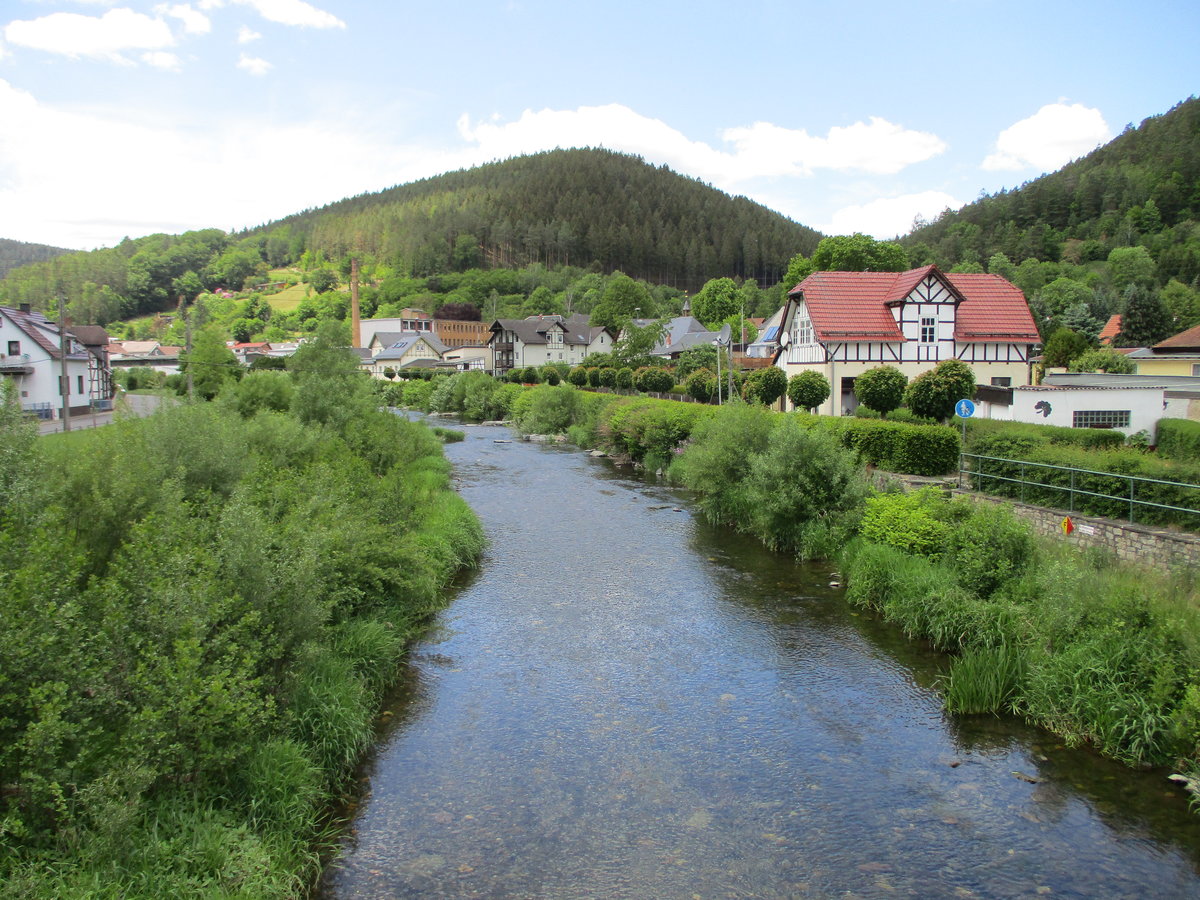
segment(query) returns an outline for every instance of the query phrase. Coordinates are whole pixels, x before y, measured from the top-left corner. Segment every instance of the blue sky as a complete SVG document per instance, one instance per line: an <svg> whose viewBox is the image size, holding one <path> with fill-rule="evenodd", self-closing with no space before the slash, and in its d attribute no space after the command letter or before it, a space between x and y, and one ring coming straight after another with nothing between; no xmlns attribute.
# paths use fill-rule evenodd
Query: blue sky
<svg viewBox="0 0 1200 900"><path fill-rule="evenodd" d="M88 249L159 231L247 227L356 194L496 159L561 146L605 146L631 153L760 202L826 234L862 231L884 238L908 231L914 221L1054 170L1149 116L1162 113L1200 88L1200 8L1193 2L1146 1L1140 4L954 0L838 3L776 2L548 2L544 0L322 0L190 0L0 0L0 237Z"/></svg>

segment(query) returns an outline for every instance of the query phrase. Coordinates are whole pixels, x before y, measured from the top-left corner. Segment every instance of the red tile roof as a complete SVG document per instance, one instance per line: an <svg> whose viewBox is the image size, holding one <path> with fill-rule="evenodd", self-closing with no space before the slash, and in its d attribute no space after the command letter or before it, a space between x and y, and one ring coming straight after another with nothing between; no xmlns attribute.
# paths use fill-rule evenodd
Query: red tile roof
<svg viewBox="0 0 1200 900"><path fill-rule="evenodd" d="M1024 296L1018 288L999 276L984 274L945 274L932 265L900 273L850 272L815 272L791 291L790 295L802 294L819 339L828 340L903 341L903 337L889 306L902 302L926 277L935 276L947 287L957 302L955 338L960 341L995 341L1037 343L1040 339Z"/></svg>
<svg viewBox="0 0 1200 900"><path fill-rule="evenodd" d="M1111 344L1112 340L1119 334L1121 325L1121 315L1112 315L1108 320L1098 335L1098 339L1101 344Z"/></svg>
<svg viewBox="0 0 1200 900"><path fill-rule="evenodd" d="M1168 338L1154 345L1152 350L1168 350L1175 351L1200 349L1200 325L1192 328Z"/></svg>

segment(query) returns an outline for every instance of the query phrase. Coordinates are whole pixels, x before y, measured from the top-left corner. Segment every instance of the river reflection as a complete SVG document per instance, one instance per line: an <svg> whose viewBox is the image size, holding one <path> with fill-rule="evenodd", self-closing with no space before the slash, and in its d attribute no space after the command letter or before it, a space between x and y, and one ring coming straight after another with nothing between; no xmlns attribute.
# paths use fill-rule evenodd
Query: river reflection
<svg viewBox="0 0 1200 900"><path fill-rule="evenodd" d="M486 559L412 656L379 747L364 772L367 786L345 841L343 858L326 873L324 897L958 897L1200 897L1198 821L1161 774L1133 773L1013 722L993 718L947 719L933 686L943 662L887 625L847 607L826 566L797 566L745 539L708 526L690 510L685 495L564 448L512 443L503 428L471 427L466 442L448 446L459 488L483 521L492 542Z"/></svg>

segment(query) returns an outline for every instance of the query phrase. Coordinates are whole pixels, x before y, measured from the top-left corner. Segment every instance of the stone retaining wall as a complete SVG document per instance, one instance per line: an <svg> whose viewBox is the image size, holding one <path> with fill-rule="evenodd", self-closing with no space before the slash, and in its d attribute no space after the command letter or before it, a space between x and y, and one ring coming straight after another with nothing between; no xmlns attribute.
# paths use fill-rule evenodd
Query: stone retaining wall
<svg viewBox="0 0 1200 900"><path fill-rule="evenodd" d="M1059 510L1019 503L1011 500L959 489L955 479L920 478L913 476L899 476L875 472L877 481L901 484L905 490L913 490L931 485L938 486L957 496L964 496L978 502L1008 505L1017 516L1029 522L1035 533L1056 538L1082 548L1095 547L1110 551L1120 559L1154 567L1200 566L1200 536L1165 528L1132 524L1115 520L1072 514ZM1064 532L1063 523L1068 514L1074 529L1069 535Z"/></svg>

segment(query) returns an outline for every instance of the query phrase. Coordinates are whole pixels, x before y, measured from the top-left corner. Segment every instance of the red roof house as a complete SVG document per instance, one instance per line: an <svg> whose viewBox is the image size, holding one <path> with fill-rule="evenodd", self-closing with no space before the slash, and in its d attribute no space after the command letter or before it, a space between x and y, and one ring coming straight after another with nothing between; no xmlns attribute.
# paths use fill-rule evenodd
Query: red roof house
<svg viewBox="0 0 1200 900"><path fill-rule="evenodd" d="M881 365L893 365L912 378L944 359L958 358L972 365L979 383L1006 387L1029 382L1029 361L1040 337L1022 291L998 275L943 273L933 265L904 272L815 272L790 291L782 320L776 362L789 376L808 368L822 372L833 387L828 412L847 412L857 405L852 392L854 376Z"/></svg>

